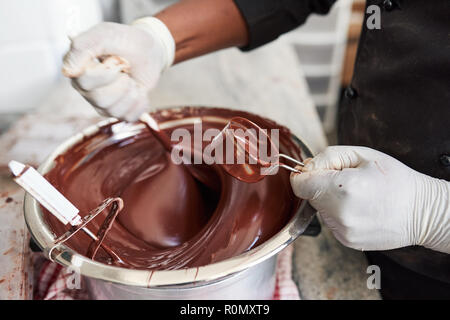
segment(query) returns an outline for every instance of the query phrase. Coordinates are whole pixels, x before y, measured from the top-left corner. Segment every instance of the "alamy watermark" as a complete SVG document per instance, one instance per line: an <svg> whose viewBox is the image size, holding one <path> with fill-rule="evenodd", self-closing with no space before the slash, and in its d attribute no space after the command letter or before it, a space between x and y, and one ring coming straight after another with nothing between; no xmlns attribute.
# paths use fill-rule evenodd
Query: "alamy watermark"
<svg viewBox="0 0 450 320"><path fill-rule="evenodd" d="M367 274L371 274L370 275L367 280L366 284L368 289L381 289L381 270L379 266L377 265L369 265L366 270Z"/></svg>
<svg viewBox="0 0 450 320"><path fill-rule="evenodd" d="M381 29L381 10L379 6L377 5L369 5L366 10L366 12L368 15L366 22L366 25L367 29L372 30L376 29L377 30Z"/></svg>
<svg viewBox="0 0 450 320"><path fill-rule="evenodd" d="M65 269L65 277L66 287L70 290L80 290L81 288L81 274L79 268L74 266L71 266Z"/></svg>

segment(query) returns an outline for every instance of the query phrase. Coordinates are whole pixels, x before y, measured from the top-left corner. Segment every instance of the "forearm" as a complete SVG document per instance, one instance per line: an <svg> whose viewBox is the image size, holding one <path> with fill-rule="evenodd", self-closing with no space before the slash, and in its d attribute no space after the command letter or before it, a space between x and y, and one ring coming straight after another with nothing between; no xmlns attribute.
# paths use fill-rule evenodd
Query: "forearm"
<svg viewBox="0 0 450 320"><path fill-rule="evenodd" d="M155 16L165 23L174 38L176 44L175 63L179 62L221 49L229 47L246 45L248 41L248 31L244 20L235 4L232 0L182 0L159 13Z"/></svg>

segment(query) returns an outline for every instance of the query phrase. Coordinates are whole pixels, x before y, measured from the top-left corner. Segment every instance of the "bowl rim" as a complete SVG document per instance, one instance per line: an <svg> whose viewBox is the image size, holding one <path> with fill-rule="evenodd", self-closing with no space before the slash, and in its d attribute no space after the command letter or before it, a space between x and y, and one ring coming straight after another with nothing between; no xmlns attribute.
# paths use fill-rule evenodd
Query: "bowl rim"
<svg viewBox="0 0 450 320"><path fill-rule="evenodd" d="M311 221L315 212L311 210L305 210L308 201L302 201L300 207L283 229L259 246L239 255L217 262L203 266L174 270L153 270L131 269L107 265L90 259L78 253L64 245L60 245L52 260L84 276L123 285L156 288L184 288L197 287L211 284L246 270L278 253L302 234ZM39 204L30 194L26 193L24 201L24 211L25 221L32 238L43 251L47 258L49 258L49 251L54 245L55 236L44 221L43 212ZM87 128L65 140L45 159L38 169L41 174L45 174L54 167L56 157L87 137L91 136L98 132L100 128L113 123L120 123L114 118L109 118ZM292 134L292 138L299 146L304 157L313 157L310 149L302 140ZM142 123L129 124L129 129L142 130ZM157 111L181 109L180 107L160 109ZM196 115L190 118L201 118ZM232 111L236 109L225 108ZM206 108L200 106L194 108Z"/></svg>

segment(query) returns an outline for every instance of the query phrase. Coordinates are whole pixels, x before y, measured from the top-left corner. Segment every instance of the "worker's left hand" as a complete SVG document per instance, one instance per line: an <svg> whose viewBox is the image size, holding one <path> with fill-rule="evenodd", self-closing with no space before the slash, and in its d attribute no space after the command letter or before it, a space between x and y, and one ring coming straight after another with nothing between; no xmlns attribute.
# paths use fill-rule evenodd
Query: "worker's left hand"
<svg viewBox="0 0 450 320"><path fill-rule="evenodd" d="M330 228L337 239L346 246L361 250L385 250L414 245L421 245L439 251L450 253L450 182L433 178L413 170L390 156L369 148L346 146L334 146L328 148L307 163L303 169L303 173L291 175L291 183L294 191L297 196L308 200L317 209L325 224Z"/></svg>
<svg viewBox="0 0 450 320"><path fill-rule="evenodd" d="M175 42L170 32L163 22L153 17L148 17L137 20L131 25L126 25L108 22L101 23L74 38L70 49L64 58L63 74L71 79L74 87L101 115L110 116L129 121L136 121L144 111L149 111L148 93L156 86L163 71L173 63L175 48Z"/></svg>

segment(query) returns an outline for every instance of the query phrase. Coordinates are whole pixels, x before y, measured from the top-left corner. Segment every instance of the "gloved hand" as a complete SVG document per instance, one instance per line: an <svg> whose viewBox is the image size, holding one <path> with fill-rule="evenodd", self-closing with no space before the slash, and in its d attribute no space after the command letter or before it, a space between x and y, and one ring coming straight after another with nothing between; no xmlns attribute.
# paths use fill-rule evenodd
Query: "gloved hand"
<svg viewBox="0 0 450 320"><path fill-rule="evenodd" d="M167 27L159 20L153 17L148 17L135 21L131 26L114 23L101 23L73 39L71 48L64 58L63 74L73 79L72 84L102 115L112 116L130 121L136 120L142 112L148 111L148 91L155 87L163 70L172 65L175 52L175 42Z"/></svg>
<svg viewBox="0 0 450 320"><path fill-rule="evenodd" d="M388 155L366 147L334 146L328 148L305 164L302 174L291 174L291 183L295 194L299 197L309 200L311 204L319 213L322 219L341 243L352 248L362 250L385 250L414 245L421 245L437 251L450 253L450 182L433 178L415 171Z"/></svg>

